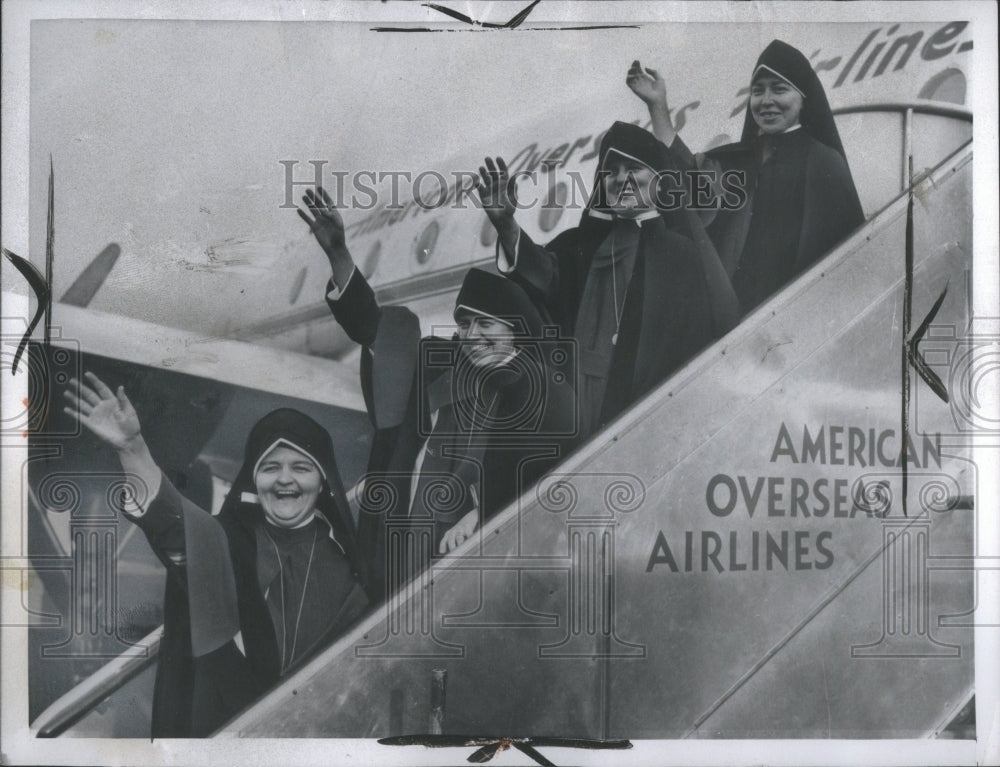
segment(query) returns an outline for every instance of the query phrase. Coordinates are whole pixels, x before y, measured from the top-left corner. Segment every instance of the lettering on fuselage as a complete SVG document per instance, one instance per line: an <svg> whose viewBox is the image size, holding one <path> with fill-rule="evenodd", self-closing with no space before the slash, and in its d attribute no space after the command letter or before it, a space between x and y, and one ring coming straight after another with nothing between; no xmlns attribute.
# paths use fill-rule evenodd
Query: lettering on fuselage
<svg viewBox="0 0 1000 767"><path fill-rule="evenodd" d="M952 21L943 25L925 38L923 31L915 31L910 34L898 34L900 24L894 24L883 32L883 28L878 28L868 33L847 59L841 55L821 57L821 49L812 54L814 70L821 75L825 72L837 73L831 87L836 90L849 82L859 83L865 80L879 77L889 71L896 72L906 69L918 47L920 51L918 60L933 61L955 54L969 52L973 47L972 40L958 40L969 24L965 21ZM742 87L737 94L737 101L729 116L734 117L746 109L750 87Z"/></svg>
<svg viewBox="0 0 1000 767"><path fill-rule="evenodd" d="M903 71L915 61L931 62L966 53L974 47L971 39L962 39L969 23L965 21L951 21L930 32L901 30L899 24L877 28L867 33L850 53L817 49L810 54L814 68L832 92L844 86L878 78L887 73ZM582 164L596 159L604 133L591 132L548 146L540 146L538 141L530 141L506 160L511 172L548 174L574 161ZM465 176L474 177L474 168L461 170L462 179L446 184L434 206L420 204L415 200L388 205L376 204L372 213L346 227L353 237L371 234L410 218L415 218L465 199L469 207L478 205L470 183L465 181ZM702 105L695 99L671 110L675 129L681 131L692 113ZM733 118L746 111L749 87L745 86L736 91L729 117ZM648 130L650 122L634 121ZM455 174L442 174L447 179Z"/></svg>
<svg viewBox="0 0 1000 767"><path fill-rule="evenodd" d="M895 430L831 424L791 426L782 421L771 444L768 462L792 470L763 475L716 473L707 481L704 498L708 519L733 521L738 529L708 529L666 533L661 529L653 542L645 572L664 571L690 573L827 569L834 564L834 532L828 521L883 518L888 508L873 508L860 477L867 468L910 469L941 468L941 435L921 435L917 442L907 433L901 442ZM836 470L809 478L797 475L795 468L805 465L828 467L854 467L853 476L836 476ZM746 520L769 528L750 530Z"/></svg>

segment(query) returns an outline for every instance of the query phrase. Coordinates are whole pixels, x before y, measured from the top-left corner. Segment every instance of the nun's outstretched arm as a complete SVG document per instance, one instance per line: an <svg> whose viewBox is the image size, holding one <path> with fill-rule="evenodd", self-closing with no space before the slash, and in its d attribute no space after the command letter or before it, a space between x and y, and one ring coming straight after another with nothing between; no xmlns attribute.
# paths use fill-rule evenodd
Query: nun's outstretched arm
<svg viewBox="0 0 1000 767"><path fill-rule="evenodd" d="M479 168L480 177L475 180L476 188L485 213L498 233L498 244L503 250L509 260L514 261L521 228L515 220L515 212L517 208L516 187L516 177L511 177L505 162L500 156L494 160L487 157L484 165Z"/></svg>
<svg viewBox="0 0 1000 767"><path fill-rule="evenodd" d="M637 59L632 64L627 74L626 83L631 90L647 105L652 123L652 131L656 138L669 148L673 143L677 135L673 125L668 106L665 81L657 71L649 68L643 68Z"/></svg>
<svg viewBox="0 0 1000 767"><path fill-rule="evenodd" d="M142 435L138 416L121 385L115 393L93 373L86 372L84 383L71 378L72 389L64 393L71 406L64 408L66 412L79 418L80 423L101 440L116 451L124 474L128 496L123 498L122 509L127 517L142 528L155 552L178 583L185 585L185 562L184 531L179 514L148 514L163 492L164 484L162 473L154 460Z"/></svg>
<svg viewBox="0 0 1000 767"><path fill-rule="evenodd" d="M226 536L217 520L182 497L169 482L165 482L142 436L139 416L120 385L115 393L93 373L86 372L84 384L73 379L74 391L66 391L66 397L76 408L65 408L72 415L79 414L79 421L104 442L116 450L128 483L132 490L132 498L124 504L126 513L145 533L149 542L177 582L188 591L192 652L197 657L218 648L231 639L239 629L235 584ZM197 589L186 588L190 583L198 583Z"/></svg>
<svg viewBox="0 0 1000 767"><path fill-rule="evenodd" d="M159 491L162 476L142 436L140 422L136 412L121 386L114 392L92 372L85 372L83 383L74 378L70 382L74 389L65 391L64 395L71 405L65 408L66 413L79 418L80 423L105 443L116 450L134 500L140 505L153 499Z"/></svg>
<svg viewBox="0 0 1000 767"><path fill-rule="evenodd" d="M302 199L312 216L297 208L298 214L307 224L326 255L330 264L335 285L342 291L347 287L355 267L352 257L347 247L344 223L333 201L328 194L320 185L314 190L307 190Z"/></svg>

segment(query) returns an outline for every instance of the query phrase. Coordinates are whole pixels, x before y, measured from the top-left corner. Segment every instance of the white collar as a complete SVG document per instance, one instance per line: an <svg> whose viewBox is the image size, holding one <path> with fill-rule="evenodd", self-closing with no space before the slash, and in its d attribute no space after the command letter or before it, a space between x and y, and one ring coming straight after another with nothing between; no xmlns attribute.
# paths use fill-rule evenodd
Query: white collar
<svg viewBox="0 0 1000 767"><path fill-rule="evenodd" d="M318 520L325 524L329 529L329 537L346 555L346 551L336 538L334 532L332 525L324 514L314 511L313 515L298 525L290 529L299 529L308 525L314 520ZM246 503L251 503L259 505L259 498L256 494L245 491L241 493L240 501ZM272 524L264 517L264 523L279 529L287 529Z"/></svg>
<svg viewBox="0 0 1000 767"><path fill-rule="evenodd" d="M773 135L785 135L798 130L802 128L801 122L783 131L782 134L767 134L758 128L758 136Z"/></svg>
<svg viewBox="0 0 1000 767"><path fill-rule="evenodd" d="M637 226L641 224L641 222L654 219L660 215L660 212L655 208L644 211L638 215L633 217L618 217L623 220L630 220L635 222Z"/></svg>
<svg viewBox="0 0 1000 767"><path fill-rule="evenodd" d="M661 214L657 209L649 209L633 217L629 217L619 216L601 211L590 210L586 211L588 215L597 219L610 221L612 220L633 221L637 226L641 226L641 222L654 219Z"/></svg>

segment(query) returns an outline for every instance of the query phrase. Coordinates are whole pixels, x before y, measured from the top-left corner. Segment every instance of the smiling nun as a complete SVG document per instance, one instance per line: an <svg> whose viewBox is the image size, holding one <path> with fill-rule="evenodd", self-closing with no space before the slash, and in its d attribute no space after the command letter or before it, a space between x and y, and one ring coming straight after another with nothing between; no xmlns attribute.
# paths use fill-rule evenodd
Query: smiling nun
<svg viewBox="0 0 1000 767"><path fill-rule="evenodd" d="M778 39L766 46L754 67L741 140L695 157L675 132L668 112L664 79L655 71L634 62L625 82L648 105L655 135L667 146L677 166L687 170L699 168L720 173L734 169L746 174L747 203L738 210L715 210L706 220L706 228L730 277L744 314L750 311L834 247L865 220L834 118L821 82L802 52Z"/></svg>
<svg viewBox="0 0 1000 767"><path fill-rule="evenodd" d="M124 505L123 513L143 531L167 570L164 629L154 691L152 737L201 737L209 734L317 650L334 639L365 612L369 602L360 579L364 571L355 540L354 525L337 470L332 441L325 429L303 413L288 408L271 411L252 428L245 446L244 462L217 516L212 516L183 497L159 470L143 438L139 418L121 386L115 392L89 372L84 383L74 381L75 390L65 392L72 405L66 410L117 453L133 495Z"/></svg>

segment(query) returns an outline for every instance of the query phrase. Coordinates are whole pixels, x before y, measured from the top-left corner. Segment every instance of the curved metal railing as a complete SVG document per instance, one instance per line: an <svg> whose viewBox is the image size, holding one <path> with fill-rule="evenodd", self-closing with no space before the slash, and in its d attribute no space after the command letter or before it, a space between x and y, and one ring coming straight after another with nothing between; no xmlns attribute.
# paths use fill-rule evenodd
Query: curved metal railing
<svg viewBox="0 0 1000 767"><path fill-rule="evenodd" d="M972 124L973 118L972 111L967 107L947 102L939 102L924 100L915 100L911 101L892 101L869 103L843 107L831 110L834 117L854 114L871 113L899 113L902 118L902 150L899 192L903 191L909 186L910 180L908 176L908 158L912 153L913 119L916 114L951 118Z"/></svg>

